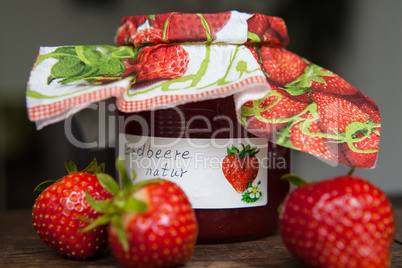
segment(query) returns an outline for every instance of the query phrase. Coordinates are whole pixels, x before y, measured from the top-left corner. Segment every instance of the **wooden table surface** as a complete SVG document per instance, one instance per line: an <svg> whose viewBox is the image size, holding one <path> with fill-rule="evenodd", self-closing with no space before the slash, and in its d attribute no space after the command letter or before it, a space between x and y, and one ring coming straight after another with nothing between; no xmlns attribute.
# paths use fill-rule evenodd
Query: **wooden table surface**
<svg viewBox="0 0 402 268"><path fill-rule="evenodd" d="M94 259L82 261L66 259L54 252L41 241L35 232L31 224L30 210L15 210L0 213L0 267L116 267L120 267L108 249L104 251ZM288 253L281 240L279 234L275 234L253 241L226 244L204 245L197 245L193 256L185 267L217 267L221 268L228 267L275 267L292 268L303 267ZM392 200L397 224L397 230L396 239L402 240L402 200ZM394 243L392 249L392 267L402 267L402 245Z"/></svg>

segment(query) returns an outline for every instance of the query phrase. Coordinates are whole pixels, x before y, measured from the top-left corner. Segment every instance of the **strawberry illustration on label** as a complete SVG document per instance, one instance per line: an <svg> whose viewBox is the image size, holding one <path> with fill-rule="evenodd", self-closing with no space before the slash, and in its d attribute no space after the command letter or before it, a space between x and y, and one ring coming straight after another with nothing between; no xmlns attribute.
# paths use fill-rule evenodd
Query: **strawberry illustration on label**
<svg viewBox="0 0 402 268"><path fill-rule="evenodd" d="M222 170L225 177L228 181L239 194L243 193L256 178L259 170L259 162L255 155L260 151L255 147L251 148L251 145L244 146L243 144L239 144L243 147L241 151L233 145L231 148L227 148L227 155L224 159L222 165Z"/></svg>
<svg viewBox="0 0 402 268"><path fill-rule="evenodd" d="M258 201L262 195L262 193L260 187L261 181L258 181L257 185L255 186L254 186L250 183L249 182L249 186L246 191L242 194L242 199L240 200L246 203L253 203Z"/></svg>

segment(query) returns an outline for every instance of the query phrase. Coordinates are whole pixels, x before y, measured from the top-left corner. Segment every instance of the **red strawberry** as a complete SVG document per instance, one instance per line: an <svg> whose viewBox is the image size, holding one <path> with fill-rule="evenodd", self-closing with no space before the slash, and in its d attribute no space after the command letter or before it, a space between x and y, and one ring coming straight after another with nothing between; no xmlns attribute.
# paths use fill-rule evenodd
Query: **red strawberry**
<svg viewBox="0 0 402 268"><path fill-rule="evenodd" d="M358 107L354 104L347 100L334 95L318 92L311 92L310 95L317 105L317 111L320 117L320 130L325 133L337 134L337 132L344 133L348 125L352 122L365 122L369 119L366 113L365 113Z"/></svg>
<svg viewBox="0 0 402 268"><path fill-rule="evenodd" d="M283 48L265 46L261 46L259 51L262 63L263 68L267 76L268 80L280 86L283 86L295 80L299 76L304 73L307 63L304 59L297 55Z"/></svg>
<svg viewBox="0 0 402 268"><path fill-rule="evenodd" d="M113 254L120 264L126 267L173 267L184 265L192 256L198 235L198 227L194 211L187 197L181 188L174 183L166 180L157 179L140 182L134 185L128 177L124 166L120 159L117 163L117 168L121 173L124 188L120 190L116 182L106 174L97 174L100 180L107 180L113 185L115 197L111 202L107 204L97 202L88 197L93 207L106 214L86 228L91 229L100 224L110 221L108 231L109 245Z"/></svg>
<svg viewBox="0 0 402 268"><path fill-rule="evenodd" d="M167 39L171 42L213 41L216 37L216 33L225 25L230 18L232 12L220 12L222 13L210 14L180 13L175 13L170 16L167 29L166 35ZM207 29L203 23L202 18L206 21L208 27Z"/></svg>
<svg viewBox="0 0 402 268"><path fill-rule="evenodd" d="M391 203L383 192L375 186L360 178L348 175L300 186L288 194L281 208L280 217L280 231L283 242L292 255L310 267L367 267L380 268L389 266L391 257L390 252L391 246L395 232L395 223Z"/></svg>
<svg viewBox="0 0 402 268"><path fill-rule="evenodd" d="M66 167L70 174L62 178L49 186L50 182L46 182L38 186L37 190L42 188L48 186L37 198L33 207L32 216L32 222L35 229L40 238L51 248L57 252L70 258L83 259L92 257L107 246L106 225L100 226L89 232L81 232L88 224L84 219L97 219L101 214L93 209L87 202L85 195L86 192L90 193L96 200L105 200L113 197L110 193L102 187L95 175L89 174L98 169L96 161L92 162L90 166L82 172L77 172L75 166L72 162L66 161Z"/></svg>
<svg viewBox="0 0 402 268"><path fill-rule="evenodd" d="M307 103L293 99L283 94L285 92L279 88L272 85L271 90L265 99L247 103L241 110L242 116L248 116L247 121L248 127L262 132L272 133L278 130L287 124L292 120L291 117L301 113L309 105ZM307 98L311 101L311 99Z"/></svg>
<svg viewBox="0 0 402 268"><path fill-rule="evenodd" d="M259 161L255 156L259 151L256 147L252 148L249 144L245 147L242 143L241 145L243 148L241 151L233 145L232 147L227 149L227 156L223 159L222 168L223 173L225 177L233 187L238 193L242 193L248 188L249 184L253 182L257 176L259 168Z"/></svg>
<svg viewBox="0 0 402 268"><path fill-rule="evenodd" d="M140 51L139 55L138 60L142 66L140 71L137 76L136 81L137 82L147 81L157 79L172 79L180 77L185 73L189 61L188 54L182 46L178 45L172 45L161 44L155 46L145 47Z"/></svg>

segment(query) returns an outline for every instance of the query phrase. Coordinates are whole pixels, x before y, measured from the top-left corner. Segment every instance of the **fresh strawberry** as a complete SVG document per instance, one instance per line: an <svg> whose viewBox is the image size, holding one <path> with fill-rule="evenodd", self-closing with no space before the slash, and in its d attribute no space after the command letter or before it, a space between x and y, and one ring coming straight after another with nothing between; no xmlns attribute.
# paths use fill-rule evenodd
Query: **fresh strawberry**
<svg viewBox="0 0 402 268"><path fill-rule="evenodd" d="M273 85L272 84L271 90L264 99L255 101L250 101L243 106L241 110L241 115L246 117L247 124L249 128L257 131L271 133L275 132L287 124L292 121L292 117L303 112L303 111L309 104L295 99L299 96L291 98L285 95L283 90ZM311 99L307 99L311 102Z"/></svg>
<svg viewBox="0 0 402 268"><path fill-rule="evenodd" d="M299 183L299 187L289 193L282 204L280 214L280 232L283 242L292 255L302 262L310 267L367 267L380 268L389 266L391 257L390 252L391 246L395 232L395 221L391 204L386 195L377 187L358 177L348 175L309 184Z"/></svg>
<svg viewBox="0 0 402 268"><path fill-rule="evenodd" d="M265 46L261 46L259 52L263 68L266 74L269 81L279 86L284 86L289 83L295 80L299 76L303 74L307 66L307 62L301 57L296 54L289 51L283 48Z"/></svg>
<svg viewBox="0 0 402 268"><path fill-rule="evenodd" d="M172 79L180 77L186 72L189 59L188 53L181 45L173 45L161 44L156 46L144 47L139 53L138 61L139 61L141 65L141 69L137 75L136 82L147 81L157 79Z"/></svg>
<svg viewBox="0 0 402 268"><path fill-rule="evenodd" d="M366 113L364 113L361 109L351 102L344 98L339 97L335 95L318 92L311 92L310 95L317 105L317 111L320 117L320 130L325 133L337 134L338 132L345 133L347 126L352 122L365 122L369 119Z"/></svg>
<svg viewBox="0 0 402 268"><path fill-rule="evenodd" d="M109 243L113 254L122 265L128 267L174 267L185 264L191 257L193 253L197 236L197 225L195 215L190 203L182 189L172 182L164 180L160 180L145 185L133 192L131 196L145 203L147 208L141 213L128 211L120 216L120 220L123 228L128 239L128 250L125 250L120 240L116 224L111 224L108 231Z"/></svg>
<svg viewBox="0 0 402 268"><path fill-rule="evenodd" d="M233 145L232 147L227 149L227 156L223 159L222 166L222 170L225 177L228 181L238 193L242 193L249 187L249 183L253 182L257 176L259 169L259 161L255 156L259 151L257 147L251 148L250 144L245 147L243 144L239 144L244 148L240 150Z"/></svg>
<svg viewBox="0 0 402 268"><path fill-rule="evenodd" d="M36 190L45 189L37 198L33 207L32 216L32 222L35 229L40 238L51 248L61 254L70 258L83 259L90 258L102 250L107 246L107 240L106 225L101 225L89 232L81 232L88 224L85 219L96 219L102 214L92 209L86 199L86 192L90 193L96 200L107 200L113 196L106 190L105 190L93 173L100 170L95 160L83 172L77 172L77 168L71 161L67 161L65 165L70 174L53 183L53 181L48 181L38 186Z"/></svg>
<svg viewBox="0 0 402 268"><path fill-rule="evenodd" d="M160 179L143 181L133 185L121 160L119 159L116 166L121 175L124 187L121 191L116 182L109 176L105 174L97 174L99 180L104 181L113 186L115 198L109 202L97 202L88 195L91 205L105 215L92 223L86 230L91 230L99 225L109 221L108 233L109 245L113 254L120 264L126 267L173 267L184 265L192 256L198 235L198 227L194 211L187 197L181 188L171 181Z"/></svg>

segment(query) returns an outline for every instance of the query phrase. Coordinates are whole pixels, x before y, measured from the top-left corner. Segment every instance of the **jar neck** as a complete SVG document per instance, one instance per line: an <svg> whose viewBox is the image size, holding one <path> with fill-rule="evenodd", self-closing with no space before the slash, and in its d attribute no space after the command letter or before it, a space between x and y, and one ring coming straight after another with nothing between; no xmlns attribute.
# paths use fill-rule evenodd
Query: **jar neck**
<svg viewBox="0 0 402 268"><path fill-rule="evenodd" d="M188 103L167 109L162 109L129 114L120 113L121 117L119 124L119 131L124 133L143 136L166 137L176 138L180 137L187 138L199 138L203 139L218 138L236 138L255 137L244 129L237 119L234 105L233 96L229 97L190 103Z"/></svg>

